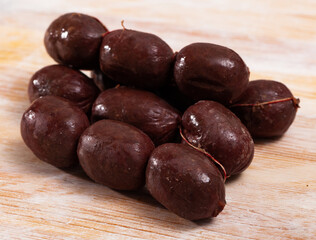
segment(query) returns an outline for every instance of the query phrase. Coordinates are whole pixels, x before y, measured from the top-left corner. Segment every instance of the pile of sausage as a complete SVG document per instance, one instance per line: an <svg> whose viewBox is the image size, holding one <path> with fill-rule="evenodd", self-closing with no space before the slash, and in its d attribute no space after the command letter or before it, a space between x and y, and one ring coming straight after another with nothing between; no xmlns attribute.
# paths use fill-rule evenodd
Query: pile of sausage
<svg viewBox="0 0 316 240"><path fill-rule="evenodd" d="M110 31L96 18L84 14L74 13L66 13L52 22L45 33L44 42L47 52L59 64L47 66L37 71L30 79L28 93L31 104L22 116L21 125L21 134L25 143L38 158L59 168L69 168L79 163L88 176L96 182L117 190L137 190L145 185L151 195L169 210L186 219L195 220L217 216L225 207L225 179L243 171L250 165L254 155L254 146L253 137L276 137L281 135L289 128L295 117L299 102L285 85L279 82L270 80L259 80L249 81L249 69L239 55L229 48L209 43L192 43L176 53L160 38L153 34L126 29L122 23L122 29ZM91 76L84 75L80 70L91 70Z"/></svg>

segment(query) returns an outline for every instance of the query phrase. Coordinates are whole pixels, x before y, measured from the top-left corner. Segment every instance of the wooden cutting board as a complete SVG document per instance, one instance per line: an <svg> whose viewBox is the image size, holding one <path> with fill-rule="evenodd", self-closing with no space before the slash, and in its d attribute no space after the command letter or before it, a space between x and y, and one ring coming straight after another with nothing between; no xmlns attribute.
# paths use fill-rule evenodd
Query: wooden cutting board
<svg viewBox="0 0 316 240"><path fill-rule="evenodd" d="M110 1L106 0L92 1L43 1L1 0L0 5L0 197L0 239L206 239L316 239L316 51L316 2L312 0L269 1L195 1L191 0L167 1ZM216 43L232 48L241 55L251 70L251 79L265 78L278 80L286 84L302 102L294 123L285 135L277 140L256 141L254 160L248 170L226 182L226 207L218 217L208 220L193 222L185 220L166 210L147 194L118 192L92 182L79 169L63 171L38 160L22 142L19 127L21 115L28 106L27 87L29 78L38 69L53 62L46 53L43 44L44 32L52 20L63 13L72 11L82 12L96 16L110 29L120 28L120 21L125 19L125 27L155 33L166 41L177 51L187 44L199 41Z"/></svg>

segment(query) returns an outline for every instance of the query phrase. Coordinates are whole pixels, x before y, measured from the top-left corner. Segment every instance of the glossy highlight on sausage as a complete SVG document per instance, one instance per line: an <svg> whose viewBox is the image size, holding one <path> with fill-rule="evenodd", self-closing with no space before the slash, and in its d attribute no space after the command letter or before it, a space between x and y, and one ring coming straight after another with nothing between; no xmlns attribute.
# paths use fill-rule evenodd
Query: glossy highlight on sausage
<svg viewBox="0 0 316 240"><path fill-rule="evenodd" d="M172 143L168 143L158 146L152 153L149 160L146 171L146 186L153 197L168 209L181 217L191 220L197 220L212 217L216 217L223 209L226 203L225 198L225 190L223 178L221 174L214 164L202 153L195 150L188 145Z"/></svg>
<svg viewBox="0 0 316 240"><path fill-rule="evenodd" d="M171 48L160 38L153 34L126 29L121 30L115 30L108 33L104 36L100 50L100 66L102 71L113 80L128 86L133 86L144 89L155 90L165 85L170 78L172 73L172 66L174 58L174 54Z"/></svg>
<svg viewBox="0 0 316 240"><path fill-rule="evenodd" d="M182 130L185 137L191 144L199 148L203 149L218 161L226 170L227 177L244 171L250 164L254 155L254 143L252 138L246 127L241 122L232 112L219 103L213 101L201 100L187 109L182 116Z"/></svg>
<svg viewBox="0 0 316 240"><path fill-rule="evenodd" d="M230 107L233 112L238 116L248 129L253 137L260 138L279 137L285 133L293 122L295 118L297 110L299 106L299 99L296 99L291 92L283 83L271 80L255 80L250 82L246 90L237 102Z"/></svg>
<svg viewBox="0 0 316 240"><path fill-rule="evenodd" d="M102 120L95 123L85 130L80 138L77 151L80 163L87 175L96 182L103 184L111 188L119 190L135 190L143 186L145 181L145 170L149 156L154 148L154 145L147 135L133 126L122 122L111 120Z"/></svg>
<svg viewBox="0 0 316 240"><path fill-rule="evenodd" d="M60 168L68 168L78 163L78 160L76 152L78 140L81 134L89 125L89 120L84 112L71 102L63 98L55 96L45 96L35 100L27 110L23 114L21 122L21 134L25 143L36 156L41 160Z"/></svg>
<svg viewBox="0 0 316 240"><path fill-rule="evenodd" d="M208 43L193 43L180 50L177 55L174 70L174 78L181 92L193 100L211 100L219 102L225 105L228 105L234 102L242 93L246 88L249 81L249 69L239 55L229 48L214 44Z"/></svg>
<svg viewBox="0 0 316 240"><path fill-rule="evenodd" d="M31 102L40 97L48 95L52 95L62 97L68 99L74 103L84 111L88 112L90 109L99 92L93 81L81 72L63 65L50 65L40 69L31 77L28 88L28 92L29 98Z"/></svg>
<svg viewBox="0 0 316 240"><path fill-rule="evenodd" d="M157 145L170 141L171 141L176 133L181 120L181 117L178 111L172 107L165 101L154 94L147 91L134 89L127 87L119 87L110 89L109 89L101 93L92 106L92 121L94 122L103 119L111 119L125 122L135 126L147 134L153 141Z"/></svg>
<svg viewBox="0 0 316 240"><path fill-rule="evenodd" d="M45 33L44 42L47 52L56 62L78 69L96 69L99 65L99 50L102 40L103 35L107 32L107 28L96 18L82 13L67 13L60 16L51 23Z"/></svg>

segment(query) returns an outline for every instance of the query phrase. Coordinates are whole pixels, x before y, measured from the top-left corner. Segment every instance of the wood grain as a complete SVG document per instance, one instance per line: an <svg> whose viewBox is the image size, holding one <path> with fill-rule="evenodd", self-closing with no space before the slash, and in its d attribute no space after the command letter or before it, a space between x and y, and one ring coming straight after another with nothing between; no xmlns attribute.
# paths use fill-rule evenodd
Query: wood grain
<svg viewBox="0 0 316 240"><path fill-rule="evenodd" d="M0 239L316 239L316 59L316 2L312 0L269 1L195 1L191 0L173 1L147 1L143 0L129 1L110 1L106 0L90 1L43 1L1 0L0 5L0 151ZM29 104L26 90L30 76L38 69L53 62L46 53L43 44L44 31L53 19L62 14L72 11L82 12L96 16L111 29L120 28L120 20L125 19L125 27L155 33L169 43L176 52L189 43L200 41L216 43L230 47L241 55L251 70L251 79L265 78L278 80L286 84L302 102L294 124L280 140L256 141L254 160L249 169L239 176L229 180L226 185L227 205L224 210L217 218L195 222L191 222L180 218L165 209L143 191L136 193L117 192L92 182L78 169L65 172L40 161L27 148L22 141L19 130L21 115Z"/></svg>

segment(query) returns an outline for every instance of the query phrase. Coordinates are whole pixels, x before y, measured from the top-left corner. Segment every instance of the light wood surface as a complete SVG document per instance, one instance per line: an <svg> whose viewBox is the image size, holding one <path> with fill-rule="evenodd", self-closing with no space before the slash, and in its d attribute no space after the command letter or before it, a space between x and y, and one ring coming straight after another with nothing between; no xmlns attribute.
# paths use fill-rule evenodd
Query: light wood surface
<svg viewBox="0 0 316 240"><path fill-rule="evenodd" d="M316 239L316 0L269 1L195 1L191 0L167 1L110 1L106 0L92 1L66 1L62 0L46 1L0 0L0 184L0 239L166 239ZM22 114L29 104L26 90L29 78L38 69L53 62L46 53L43 44L44 32L52 20L64 12L77 11L97 16L109 29L120 28L120 21L125 19L125 27L154 33L164 39L176 52L189 43L200 41L211 42L230 47L240 54L251 70L251 79L265 78L278 80L286 84L302 102L294 123L282 139L267 141L256 141L254 162L243 174L228 181L226 185L226 207L217 218L195 222L184 220L165 209L145 193L127 193L117 192L92 182L78 169L66 172L55 168L37 159L22 142L19 125Z"/></svg>

